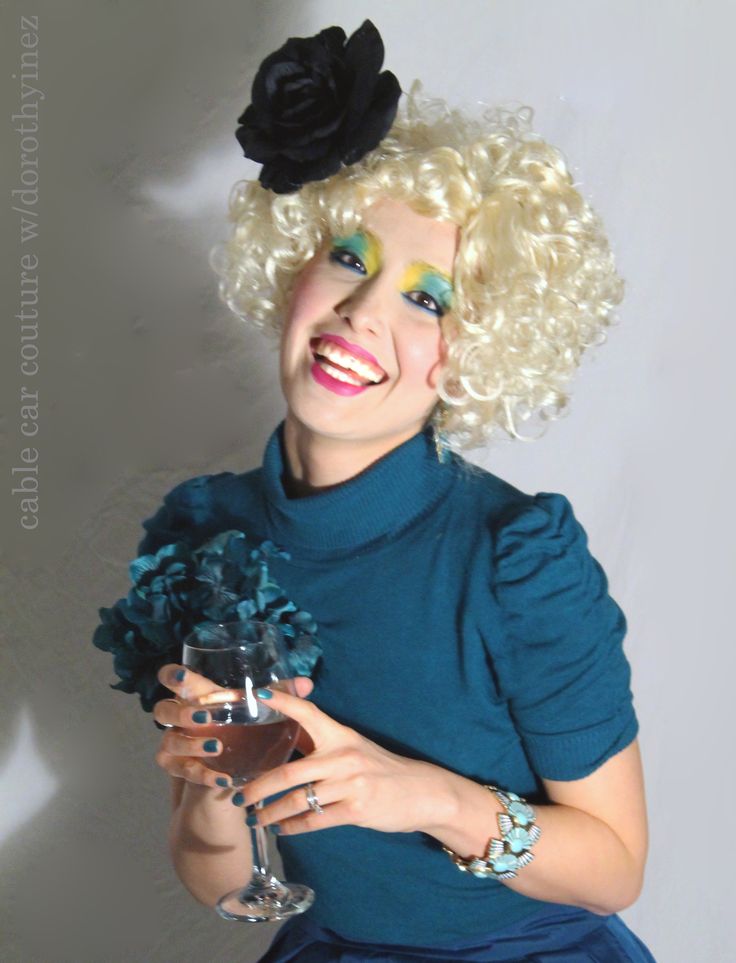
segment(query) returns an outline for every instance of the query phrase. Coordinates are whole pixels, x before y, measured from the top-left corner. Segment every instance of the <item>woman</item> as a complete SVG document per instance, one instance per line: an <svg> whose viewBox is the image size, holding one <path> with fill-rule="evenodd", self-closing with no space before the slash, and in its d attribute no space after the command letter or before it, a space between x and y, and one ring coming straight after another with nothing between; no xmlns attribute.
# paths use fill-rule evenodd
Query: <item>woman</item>
<svg viewBox="0 0 736 963"><path fill-rule="evenodd" d="M318 895L311 910L285 923L263 960L653 960L617 914L640 894L647 851L647 819L629 667L622 645L627 623L565 495L543 492L531 496L463 460L459 452L502 432L519 438L518 423L535 413L555 418L568 400L563 390L586 348L600 342L622 290L600 221L574 188L560 153L529 131L526 112L487 114L477 123L412 94L398 116L399 83L381 67L384 48L368 20L348 41L337 26L310 38L292 38L261 65L237 136L247 155L264 164L259 181L237 184L230 201L234 235L212 261L231 309L280 337L280 379L288 412L269 439L260 469L201 476L178 484L146 526L141 554L177 537L196 543L230 525L287 547L292 558L273 560L274 578L318 620L323 655L312 680L298 679L299 696L263 691L274 707L302 723L304 754L233 793L202 760L207 748L182 700L195 694L199 680L176 664L164 666L158 678L175 696L156 703L153 717L167 727L156 760L172 777L171 851L177 873L195 898L208 905L243 883L250 856L242 809L267 798L260 820L276 833L287 877L310 885Z"/></svg>

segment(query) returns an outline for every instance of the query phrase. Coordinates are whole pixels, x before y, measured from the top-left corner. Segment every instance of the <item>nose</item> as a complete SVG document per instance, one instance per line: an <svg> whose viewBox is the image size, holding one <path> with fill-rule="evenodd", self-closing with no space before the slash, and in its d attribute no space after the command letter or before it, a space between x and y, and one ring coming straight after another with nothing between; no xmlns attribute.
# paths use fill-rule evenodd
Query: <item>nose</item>
<svg viewBox="0 0 736 963"><path fill-rule="evenodd" d="M356 285L351 294L336 306L336 312L341 319L346 321L356 330L366 330L374 334L379 333L385 321L387 307L386 302L386 295L379 273L367 279Z"/></svg>

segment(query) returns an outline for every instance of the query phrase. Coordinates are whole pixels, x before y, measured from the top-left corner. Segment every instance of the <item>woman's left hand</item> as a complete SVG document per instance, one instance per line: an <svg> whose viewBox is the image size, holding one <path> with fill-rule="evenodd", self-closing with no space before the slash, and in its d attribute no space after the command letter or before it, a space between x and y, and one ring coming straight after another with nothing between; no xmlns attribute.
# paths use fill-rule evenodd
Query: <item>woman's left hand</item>
<svg viewBox="0 0 736 963"><path fill-rule="evenodd" d="M232 799L235 805L250 806L261 800L296 787L258 812L258 825L278 824L280 835L290 835L342 825L354 825L386 832L430 831L447 820L453 801L449 772L436 765L394 754L331 718L311 702L277 689L268 689L273 694L266 704L298 722L312 740L315 749L304 758L283 764L247 783ZM313 812L308 806L305 785L311 782L324 813Z"/></svg>

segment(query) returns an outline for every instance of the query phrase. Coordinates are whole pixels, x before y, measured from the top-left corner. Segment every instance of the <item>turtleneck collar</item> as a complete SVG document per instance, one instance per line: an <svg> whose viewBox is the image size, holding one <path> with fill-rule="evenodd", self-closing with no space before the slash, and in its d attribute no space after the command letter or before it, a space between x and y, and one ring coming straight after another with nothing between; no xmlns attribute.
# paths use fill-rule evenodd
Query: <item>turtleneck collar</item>
<svg viewBox="0 0 736 963"><path fill-rule="evenodd" d="M272 432L265 449L262 470L265 509L273 541L286 549L306 558L322 558L353 550L398 531L429 511L447 495L456 476L454 455L443 464L438 461L431 427L426 428L391 450L353 478L317 493L296 498L287 498L283 479L288 465L283 438L285 420Z"/></svg>

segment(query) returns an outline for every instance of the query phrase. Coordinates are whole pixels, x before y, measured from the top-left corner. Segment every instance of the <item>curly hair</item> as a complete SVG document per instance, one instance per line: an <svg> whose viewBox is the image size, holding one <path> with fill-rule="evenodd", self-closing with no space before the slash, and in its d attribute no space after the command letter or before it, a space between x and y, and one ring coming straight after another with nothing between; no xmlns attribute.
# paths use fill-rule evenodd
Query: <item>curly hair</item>
<svg viewBox="0 0 736 963"><path fill-rule="evenodd" d="M505 439L534 440L519 433L520 423L537 414L543 424L567 413L569 397L565 389L587 348L606 342L605 327L614 323L613 308L623 300L624 281L618 276L601 219L576 189L562 153L531 130L532 108L488 108L478 120L449 107L441 98L426 98L417 79L402 99L394 124L377 148L325 180L306 183L294 194L275 194L254 181L238 181L229 193L228 218L234 226L230 239L211 248L210 263L217 275L219 296L236 315L278 340L296 276L329 236L342 236L358 230L367 206L384 196L406 203L419 214L460 225L460 241L454 265L452 309L440 319L448 353L438 386L438 401L428 419L446 446L457 451L481 446L502 434Z"/></svg>

